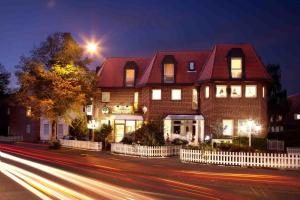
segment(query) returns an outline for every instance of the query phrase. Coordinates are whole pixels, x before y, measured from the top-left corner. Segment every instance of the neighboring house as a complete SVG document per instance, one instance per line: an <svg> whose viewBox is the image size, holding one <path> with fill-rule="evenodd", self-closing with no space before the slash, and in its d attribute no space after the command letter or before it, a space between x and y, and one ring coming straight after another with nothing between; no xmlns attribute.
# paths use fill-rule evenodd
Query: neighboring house
<svg viewBox="0 0 300 200"><path fill-rule="evenodd" d="M254 133L260 137L265 137L267 133L267 87L271 79L259 57L252 46L248 44L221 44L214 46L212 50L198 51L164 51L158 52L151 58L124 57L108 58L102 65L97 74L97 86L102 94L100 100L94 100L95 110L94 117L100 124L107 123L112 124L113 130L110 140L116 142L120 142L124 136L140 127L144 121L160 119L164 121L164 134L166 139L185 138L194 144L204 140L205 136L211 136L214 126L220 125L222 129L222 138L228 138L247 135L245 126L250 119L261 128Z"/></svg>
<svg viewBox="0 0 300 200"><path fill-rule="evenodd" d="M300 130L300 93L296 94L295 94L288 97L288 99L290 103L290 109L288 114L285 120L284 125L286 130Z"/></svg>
<svg viewBox="0 0 300 200"><path fill-rule="evenodd" d="M50 140L51 134L51 123L47 119L41 118L37 120L36 119L32 119L31 114L31 109L27 107L27 109L12 102L7 99L1 103L0 113L1 117L0 128L1 126L1 131L0 135L9 136L23 136L24 141L40 141L38 140L46 141ZM64 135L68 135L69 129L68 125L64 123L63 119L59 119L57 125L57 138L63 138Z"/></svg>

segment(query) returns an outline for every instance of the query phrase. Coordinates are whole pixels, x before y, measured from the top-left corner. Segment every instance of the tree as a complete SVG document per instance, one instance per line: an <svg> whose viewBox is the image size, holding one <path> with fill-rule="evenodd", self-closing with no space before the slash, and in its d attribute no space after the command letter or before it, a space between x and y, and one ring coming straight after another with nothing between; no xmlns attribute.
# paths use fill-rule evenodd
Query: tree
<svg viewBox="0 0 300 200"><path fill-rule="evenodd" d="M219 121L215 123L210 126L212 131L213 137L215 139L222 138L224 130L223 123Z"/></svg>
<svg viewBox="0 0 300 200"><path fill-rule="evenodd" d="M7 94L8 92L8 88L10 76L10 72L9 74L5 69L4 65L0 63L0 96L3 96Z"/></svg>
<svg viewBox="0 0 300 200"><path fill-rule="evenodd" d="M46 40L41 43L39 47L33 49L28 57L21 57L16 75L18 78L20 89L18 93L18 100L23 106L31 108L33 118L45 117L51 122L52 126L51 141L56 140L56 127L57 119L60 117L64 119L66 123L70 124L75 115L78 116L82 114L82 108L90 97L91 98L94 79L95 75L87 69L86 65L90 63L89 58L83 58L83 50L72 37L70 33L53 33Z"/></svg>
<svg viewBox="0 0 300 200"><path fill-rule="evenodd" d="M287 96L287 92L286 90L282 88L281 81L281 69L280 65L276 64L269 64L266 69L271 76L273 80L272 83L269 88L268 93L268 113L269 117L273 117L273 119L277 119L279 115L284 116L289 112L289 104Z"/></svg>
<svg viewBox="0 0 300 200"><path fill-rule="evenodd" d="M84 116L75 118L76 119L72 120L71 125L69 130L69 134L77 139L81 139L85 138L88 134L87 122L87 118L84 114Z"/></svg>

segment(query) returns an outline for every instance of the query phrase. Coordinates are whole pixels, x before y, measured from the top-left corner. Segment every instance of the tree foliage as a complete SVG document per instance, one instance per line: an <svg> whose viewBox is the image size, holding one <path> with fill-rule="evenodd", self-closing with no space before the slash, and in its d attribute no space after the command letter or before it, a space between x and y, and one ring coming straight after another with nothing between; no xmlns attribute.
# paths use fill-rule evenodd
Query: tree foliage
<svg viewBox="0 0 300 200"><path fill-rule="evenodd" d="M287 92L286 90L282 88L281 79L281 69L280 65L274 64L269 64L266 69L272 77L273 81L271 85L268 90L268 115L277 118L279 115L284 116L288 113L289 109L289 104L287 96Z"/></svg>
<svg viewBox="0 0 300 200"><path fill-rule="evenodd" d="M21 57L16 75L18 78L20 89L18 95L19 102L26 107L31 107L33 118L45 117L52 122L52 139L56 139L56 122L58 117L62 117L68 124L70 124L75 115L81 115L82 107L91 96L94 78L94 74L87 69L86 65L90 63L89 59L83 57L83 50L72 37L70 33L55 33L51 35L37 47L33 49L28 57Z"/></svg>
<svg viewBox="0 0 300 200"><path fill-rule="evenodd" d="M9 74L5 69L4 65L0 63L0 96L3 96L7 94L8 92L8 88L10 76L10 72Z"/></svg>
<svg viewBox="0 0 300 200"><path fill-rule="evenodd" d="M69 129L69 134L75 138L80 140L85 139L88 134L87 122L87 118L84 114L84 116L78 117L73 120L72 119L71 125Z"/></svg>

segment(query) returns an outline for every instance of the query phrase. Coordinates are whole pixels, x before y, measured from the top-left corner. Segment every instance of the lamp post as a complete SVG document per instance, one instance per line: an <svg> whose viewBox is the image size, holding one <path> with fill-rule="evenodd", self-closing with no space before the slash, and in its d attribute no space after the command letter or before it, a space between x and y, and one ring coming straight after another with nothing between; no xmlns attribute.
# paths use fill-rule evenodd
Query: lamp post
<svg viewBox="0 0 300 200"><path fill-rule="evenodd" d="M261 130L261 124L260 126L257 122L256 124L255 121L251 119L247 121L243 128L248 134L249 143L249 147L251 147L251 141L252 143L251 138L253 133L258 132Z"/></svg>

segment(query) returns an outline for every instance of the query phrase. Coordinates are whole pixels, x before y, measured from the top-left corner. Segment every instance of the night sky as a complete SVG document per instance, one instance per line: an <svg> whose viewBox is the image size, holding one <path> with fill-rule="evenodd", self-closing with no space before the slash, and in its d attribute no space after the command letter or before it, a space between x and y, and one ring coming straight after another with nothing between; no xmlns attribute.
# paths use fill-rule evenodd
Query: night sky
<svg viewBox="0 0 300 200"><path fill-rule="evenodd" d="M300 1L274 1L252 0L248 2L242 0L230 1L170 0L119 0L96 1L86 0L38 0L34 1L28 0L0 0L0 60L10 72L14 72L14 66L19 62L19 56L28 54L31 49L42 41L50 34L54 32L71 32L79 44L83 44L83 38L95 37L101 41L103 57L118 56L152 56L156 50L188 50L211 49L215 43L252 43L265 64L272 63L281 64L283 77L283 86L287 89L289 94L300 92ZM95 67L102 60L98 59L91 67ZM11 85L15 86L15 79Z"/></svg>

